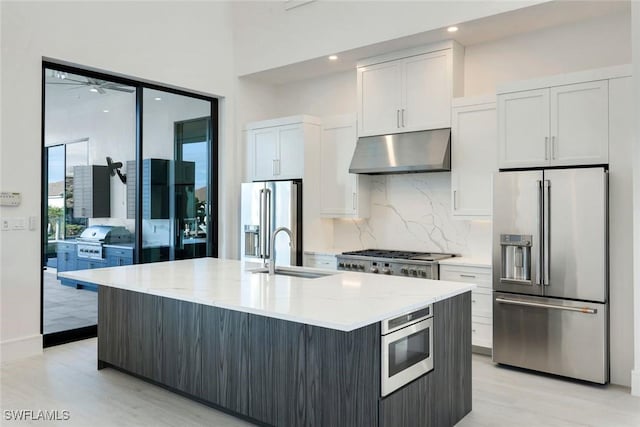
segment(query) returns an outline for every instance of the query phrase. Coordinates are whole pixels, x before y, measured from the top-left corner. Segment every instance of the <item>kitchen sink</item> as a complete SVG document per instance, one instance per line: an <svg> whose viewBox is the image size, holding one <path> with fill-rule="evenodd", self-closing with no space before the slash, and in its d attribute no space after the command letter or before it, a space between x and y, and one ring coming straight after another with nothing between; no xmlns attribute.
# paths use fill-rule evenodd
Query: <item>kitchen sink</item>
<svg viewBox="0 0 640 427"><path fill-rule="evenodd" d="M312 279L330 276L340 272L322 272L315 270L294 269L284 268L280 268L276 267L275 275L280 275L296 277L303 278ZM251 270L252 273L268 274L268 268L259 268L261 269Z"/></svg>

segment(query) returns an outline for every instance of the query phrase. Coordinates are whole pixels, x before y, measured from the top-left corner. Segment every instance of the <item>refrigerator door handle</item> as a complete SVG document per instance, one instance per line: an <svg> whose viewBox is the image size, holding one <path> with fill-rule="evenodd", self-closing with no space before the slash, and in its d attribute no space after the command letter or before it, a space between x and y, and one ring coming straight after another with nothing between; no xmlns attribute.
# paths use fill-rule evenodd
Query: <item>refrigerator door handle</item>
<svg viewBox="0 0 640 427"><path fill-rule="evenodd" d="M265 209L264 207L265 215L265 220L264 224L265 234L265 258L270 258L270 241L271 237L272 223L271 190L267 188L263 191L265 191Z"/></svg>
<svg viewBox="0 0 640 427"><path fill-rule="evenodd" d="M260 188L259 193L259 219L260 223L259 227L259 256L264 259L265 258L265 241L266 243L265 234L265 190Z"/></svg>
<svg viewBox="0 0 640 427"><path fill-rule="evenodd" d="M538 200L537 211L538 239L539 243L537 249L537 253L536 274L536 285L544 285L542 268L543 264L543 196L543 187L542 180L537 180Z"/></svg>
<svg viewBox="0 0 640 427"><path fill-rule="evenodd" d="M543 248L544 256L543 260L544 268L544 276L543 280L544 286L550 286L550 226L551 228L550 219L550 190L551 184L549 180L544 180L543 185L544 185L543 200L543 227L544 231L543 238Z"/></svg>
<svg viewBox="0 0 640 427"><path fill-rule="evenodd" d="M524 306L541 308L554 309L568 311L579 312L585 314L597 314L597 309L586 307L575 307L558 305L516 300L507 299L505 298L498 297L494 300L499 303Z"/></svg>

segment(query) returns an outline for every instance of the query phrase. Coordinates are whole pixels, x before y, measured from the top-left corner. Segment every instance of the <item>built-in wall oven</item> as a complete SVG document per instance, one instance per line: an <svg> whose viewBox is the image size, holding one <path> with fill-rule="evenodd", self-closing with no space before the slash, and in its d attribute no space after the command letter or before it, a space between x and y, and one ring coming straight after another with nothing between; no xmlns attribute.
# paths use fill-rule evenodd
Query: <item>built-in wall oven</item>
<svg viewBox="0 0 640 427"><path fill-rule="evenodd" d="M432 304L423 308L383 321L381 325L382 344L381 361L381 395L385 396L400 388L419 377L433 370L433 319Z"/></svg>

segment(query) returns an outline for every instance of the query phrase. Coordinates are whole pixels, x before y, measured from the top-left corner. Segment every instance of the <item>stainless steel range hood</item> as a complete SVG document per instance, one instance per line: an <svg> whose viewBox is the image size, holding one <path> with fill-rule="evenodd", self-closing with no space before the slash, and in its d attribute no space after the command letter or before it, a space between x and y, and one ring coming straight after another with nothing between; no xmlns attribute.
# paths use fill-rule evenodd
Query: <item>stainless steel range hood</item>
<svg viewBox="0 0 640 427"><path fill-rule="evenodd" d="M388 174L451 171L450 136L451 132L450 128L358 138L354 153L349 170L350 173L365 174Z"/></svg>

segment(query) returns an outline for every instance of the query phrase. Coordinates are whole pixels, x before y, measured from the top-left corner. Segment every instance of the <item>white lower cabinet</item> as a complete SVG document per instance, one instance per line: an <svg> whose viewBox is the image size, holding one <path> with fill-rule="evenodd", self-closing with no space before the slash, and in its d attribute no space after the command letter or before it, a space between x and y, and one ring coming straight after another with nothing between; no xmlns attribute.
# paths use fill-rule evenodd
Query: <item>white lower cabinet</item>
<svg viewBox="0 0 640 427"><path fill-rule="evenodd" d="M329 254L324 254L312 252L304 252L303 257L303 265L306 267L324 269L333 270L337 270L337 259L335 255Z"/></svg>
<svg viewBox="0 0 640 427"><path fill-rule="evenodd" d="M474 265L473 266L461 264L450 265L440 264L440 280L474 283L478 287L472 291L472 345L476 347L481 347L487 349L492 349L492 290L491 267L482 267Z"/></svg>
<svg viewBox="0 0 640 427"><path fill-rule="evenodd" d="M487 349L492 349L492 318L483 317L477 316L472 316L472 345L478 347L486 348Z"/></svg>

